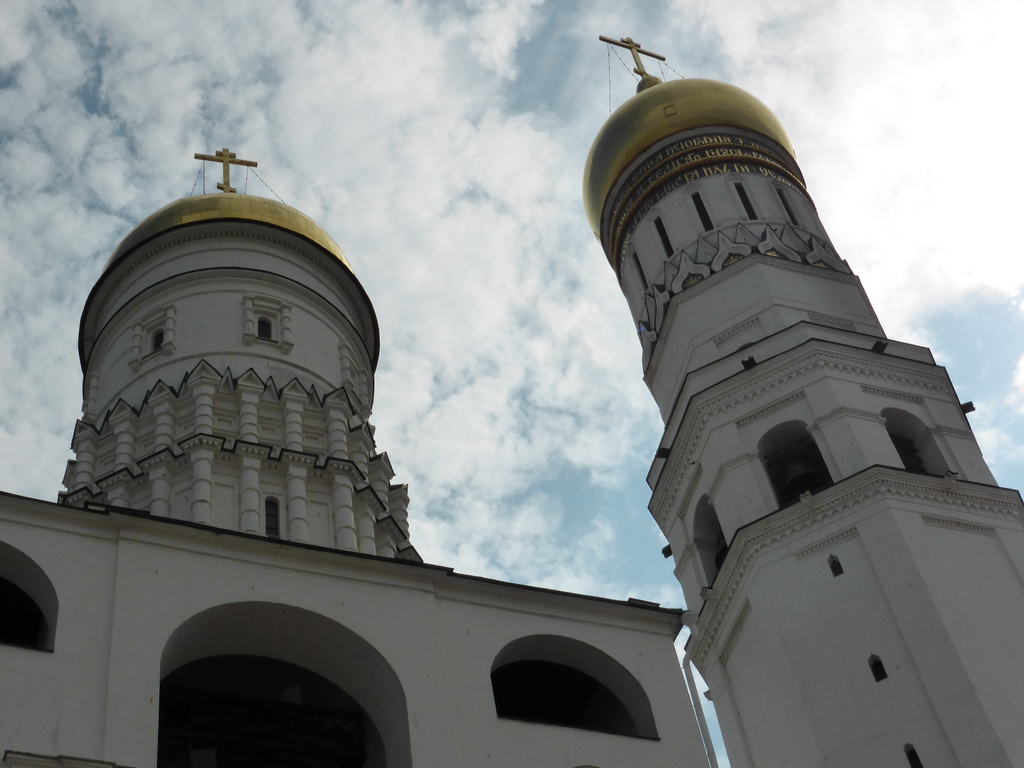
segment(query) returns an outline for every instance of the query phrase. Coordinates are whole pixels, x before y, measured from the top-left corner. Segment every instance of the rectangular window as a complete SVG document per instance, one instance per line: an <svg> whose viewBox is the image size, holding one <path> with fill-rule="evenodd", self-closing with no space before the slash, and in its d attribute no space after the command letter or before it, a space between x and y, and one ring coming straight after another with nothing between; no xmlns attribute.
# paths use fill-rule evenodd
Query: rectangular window
<svg viewBox="0 0 1024 768"><path fill-rule="evenodd" d="M654 222L667 257L671 257L674 251L666 230L660 217L655 217Z"/></svg>
<svg viewBox="0 0 1024 768"><path fill-rule="evenodd" d="M799 222L796 217L794 212L792 209L784 191L782 188L776 187L776 190L781 202L791 223L796 226L800 226Z"/></svg>
<svg viewBox="0 0 1024 768"><path fill-rule="evenodd" d="M736 183L735 187L746 214L749 219L756 219L757 217L756 213L748 196L745 189L741 183Z"/></svg>
<svg viewBox="0 0 1024 768"><path fill-rule="evenodd" d="M711 231L714 227L712 220L699 194L694 192L691 196L692 201L705 231Z"/></svg>

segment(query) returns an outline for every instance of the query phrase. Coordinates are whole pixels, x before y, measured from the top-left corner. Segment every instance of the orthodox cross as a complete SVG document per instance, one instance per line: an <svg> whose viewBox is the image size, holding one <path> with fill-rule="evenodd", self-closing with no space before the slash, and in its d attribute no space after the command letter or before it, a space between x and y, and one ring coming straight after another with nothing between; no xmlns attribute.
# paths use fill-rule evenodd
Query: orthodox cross
<svg viewBox="0 0 1024 768"><path fill-rule="evenodd" d="M636 65L634 72L640 76L643 77L649 74L646 70L640 58L640 53L660 61L665 61L666 57L646 50L641 48L640 44L629 37L615 40L602 35L598 38L604 42L621 47L629 49Z"/></svg>
<svg viewBox="0 0 1024 768"><path fill-rule="evenodd" d="M237 165L251 167L259 167L256 161L243 160L237 159L236 153L230 151L225 148L217 151L214 155L195 153L193 158L205 161L219 162L223 164L223 182L217 184L217 188L226 193L233 193L238 191L230 185L230 165Z"/></svg>

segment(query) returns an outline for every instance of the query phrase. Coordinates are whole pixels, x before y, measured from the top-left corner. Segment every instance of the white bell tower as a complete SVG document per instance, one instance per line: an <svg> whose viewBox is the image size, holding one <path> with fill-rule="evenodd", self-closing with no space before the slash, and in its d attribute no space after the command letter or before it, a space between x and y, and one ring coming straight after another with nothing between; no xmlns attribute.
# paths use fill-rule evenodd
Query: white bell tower
<svg viewBox="0 0 1024 768"><path fill-rule="evenodd" d="M315 221L281 202L235 193L228 176L229 164L249 164L226 150L196 158L224 163L223 193L181 199L152 214L124 239L109 259L84 308L79 343L84 376L84 413L76 428L62 502L74 506L104 504L244 533L370 554L419 559L408 539L407 488L390 482L394 474L386 454L376 453L370 419L379 337L374 309L340 248Z"/></svg>
<svg viewBox="0 0 1024 768"><path fill-rule="evenodd" d="M642 345L644 377L662 413L666 430L648 477L653 493L650 509L668 539L688 607L700 613L687 649L711 687L733 766L1024 766L1024 535L1020 495L995 485L946 373L926 348L887 339L857 278L832 245L807 191L791 142L777 118L756 98L733 86L695 78L662 83L639 67L639 92L613 114L599 132L587 162L584 189L588 215L627 300Z"/></svg>

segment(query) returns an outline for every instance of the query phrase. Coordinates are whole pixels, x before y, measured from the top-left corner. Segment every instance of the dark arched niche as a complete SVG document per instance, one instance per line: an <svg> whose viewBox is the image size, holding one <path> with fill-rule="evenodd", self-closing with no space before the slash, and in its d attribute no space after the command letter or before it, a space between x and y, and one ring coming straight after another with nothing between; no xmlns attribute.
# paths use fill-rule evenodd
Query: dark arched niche
<svg viewBox="0 0 1024 768"><path fill-rule="evenodd" d="M492 689L498 716L649 738L658 738L656 725L648 696L638 681L623 665L607 654L579 640L555 635L532 635L515 640L504 647L495 658L491 670Z"/></svg>
<svg viewBox="0 0 1024 768"><path fill-rule="evenodd" d="M711 586L715 579L728 552L728 546L716 511L709 497L705 494L699 499L695 509L693 521L693 539L705 577L705 586Z"/></svg>
<svg viewBox="0 0 1024 768"><path fill-rule="evenodd" d="M796 502L804 492L815 493L831 485L833 480L818 446L803 421L793 420L778 425L769 430L758 443L758 450L773 488L780 508Z"/></svg>
<svg viewBox="0 0 1024 768"><path fill-rule="evenodd" d="M949 471L949 467L935 442L931 432L921 420L904 410L895 408L886 408L881 411L886 430L906 470L913 473L942 476Z"/></svg>
<svg viewBox="0 0 1024 768"><path fill-rule="evenodd" d="M0 643L18 645L43 650L53 650L56 633L58 610L57 594L49 578L40 566L23 552L8 544L0 541Z"/></svg>
<svg viewBox="0 0 1024 768"><path fill-rule="evenodd" d="M338 689L366 715L368 757L365 768L412 768L406 696L398 677L386 659L364 639L349 629L322 615L291 606L264 602L247 602L222 605L204 611L189 619L172 634L163 651L161 662L161 680L173 680L172 674L193 662L214 657L260 657L286 663L317 676Z"/></svg>

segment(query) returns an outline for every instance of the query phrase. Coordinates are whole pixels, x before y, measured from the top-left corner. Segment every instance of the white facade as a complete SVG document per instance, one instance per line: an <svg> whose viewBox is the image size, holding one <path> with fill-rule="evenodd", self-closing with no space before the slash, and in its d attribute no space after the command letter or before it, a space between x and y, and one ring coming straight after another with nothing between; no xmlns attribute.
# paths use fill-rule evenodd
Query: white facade
<svg viewBox="0 0 1024 768"><path fill-rule="evenodd" d="M1024 512L1018 492L996 487L946 373L924 348L887 339L859 282L829 242L781 130L776 129L753 98L725 86L684 80L653 86L613 115L591 154L591 169L623 149L622 123L660 137L628 158L603 200L596 226L637 325L644 351L645 378L665 420L665 433L648 478L653 491L650 509L669 540L688 606L701 612L686 650L710 685L733 766L1024 766L1024 642ZM662 127L667 117L711 103L718 119L677 130Z"/></svg>
<svg viewBox="0 0 1024 768"><path fill-rule="evenodd" d="M0 750L6 767L259 768L396 768L548 765L584 767L707 765L702 733L673 645L683 614L639 601L610 601L456 575L448 568L424 565L409 541L406 486L394 485L388 456L376 452L370 418L378 338L373 309L340 250L311 219L273 201L228 194L178 200L147 219L115 251L86 304L80 340L85 399L60 505L0 494L0 670Z"/></svg>

